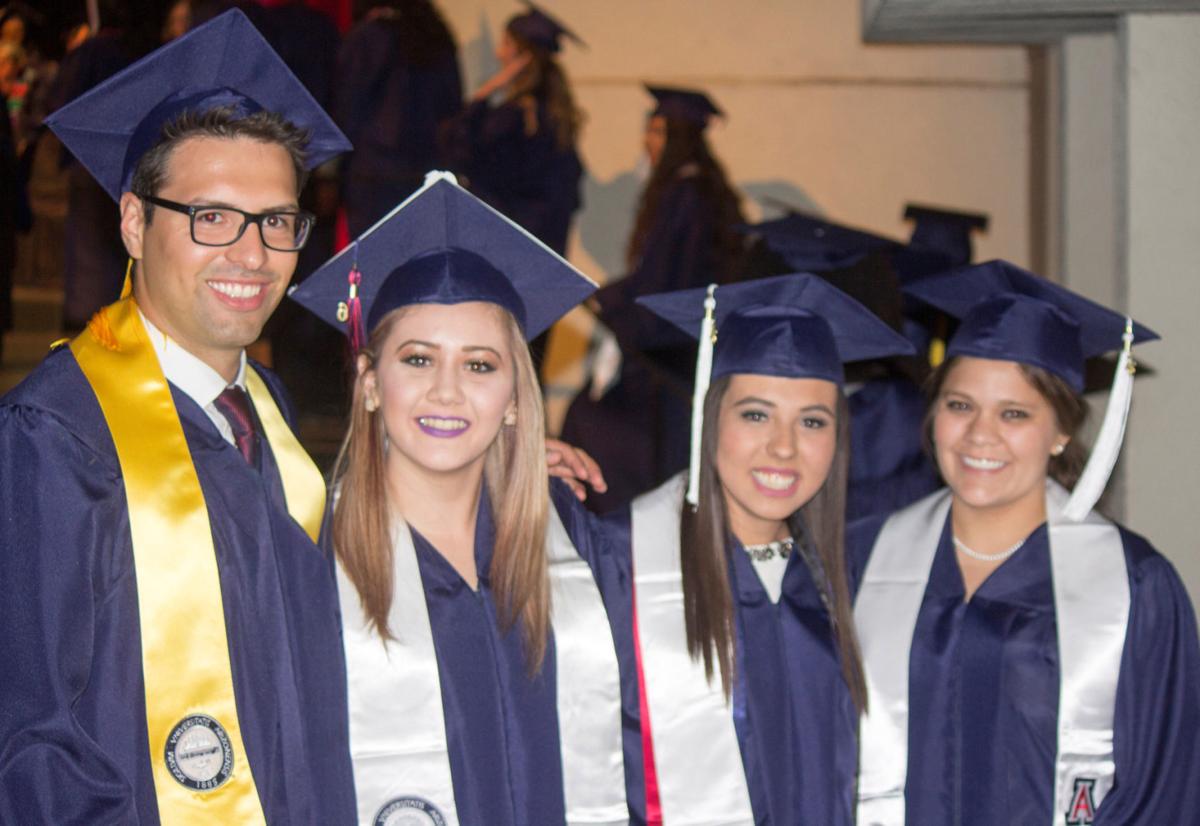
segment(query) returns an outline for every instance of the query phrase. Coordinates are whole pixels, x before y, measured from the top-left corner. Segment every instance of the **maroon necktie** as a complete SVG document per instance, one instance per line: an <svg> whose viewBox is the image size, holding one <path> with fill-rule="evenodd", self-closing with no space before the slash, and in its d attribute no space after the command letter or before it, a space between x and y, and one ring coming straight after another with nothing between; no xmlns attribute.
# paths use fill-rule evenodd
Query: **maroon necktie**
<svg viewBox="0 0 1200 826"><path fill-rule="evenodd" d="M215 400L214 404L230 424L236 444L243 457L251 466L256 467L257 434L250 402L244 390L235 385L227 387Z"/></svg>

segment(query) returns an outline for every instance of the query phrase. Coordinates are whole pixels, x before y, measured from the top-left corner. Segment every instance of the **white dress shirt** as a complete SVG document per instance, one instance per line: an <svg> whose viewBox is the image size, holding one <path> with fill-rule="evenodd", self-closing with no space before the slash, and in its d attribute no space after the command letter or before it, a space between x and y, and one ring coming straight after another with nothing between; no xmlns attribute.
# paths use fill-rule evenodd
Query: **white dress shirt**
<svg viewBox="0 0 1200 826"><path fill-rule="evenodd" d="M166 379L199 405L208 416L225 440L230 444L236 446L232 429L227 419L215 406L215 400L228 385L225 380L216 370L188 351L160 330L139 309L139 314L151 341ZM233 384L245 390L246 355L244 349L240 355L239 367Z"/></svg>

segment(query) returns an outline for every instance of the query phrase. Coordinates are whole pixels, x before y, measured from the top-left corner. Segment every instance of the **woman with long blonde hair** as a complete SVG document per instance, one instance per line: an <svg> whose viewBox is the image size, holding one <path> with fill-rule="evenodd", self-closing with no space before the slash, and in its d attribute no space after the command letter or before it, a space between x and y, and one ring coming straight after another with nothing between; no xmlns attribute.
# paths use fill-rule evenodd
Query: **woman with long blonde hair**
<svg viewBox="0 0 1200 826"><path fill-rule="evenodd" d="M423 812L429 822L506 825L626 822L617 659L599 591L559 512L574 526L572 494L558 483L547 489L542 402L526 341L595 289L589 280L448 179L436 178L295 292L298 301L349 332L358 349L350 426L337 465L332 536L344 624L351 744L360 823L387 822L394 813Z"/></svg>

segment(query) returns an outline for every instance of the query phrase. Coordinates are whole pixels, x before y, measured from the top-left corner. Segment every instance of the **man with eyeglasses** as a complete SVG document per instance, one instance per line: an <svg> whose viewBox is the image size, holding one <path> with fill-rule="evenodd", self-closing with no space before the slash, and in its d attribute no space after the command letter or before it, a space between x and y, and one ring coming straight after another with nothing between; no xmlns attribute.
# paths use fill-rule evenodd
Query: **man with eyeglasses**
<svg viewBox="0 0 1200 826"><path fill-rule="evenodd" d="M344 666L331 561L316 545L324 510L324 482L292 434L279 381L244 355L284 294L314 220L297 206L305 169L350 147L240 12L229 12L156 52L53 115L51 127L119 203L121 235L132 261L125 296L96 315L81 336L54 351L0 406L0 823L350 823L355 819L345 715Z"/></svg>

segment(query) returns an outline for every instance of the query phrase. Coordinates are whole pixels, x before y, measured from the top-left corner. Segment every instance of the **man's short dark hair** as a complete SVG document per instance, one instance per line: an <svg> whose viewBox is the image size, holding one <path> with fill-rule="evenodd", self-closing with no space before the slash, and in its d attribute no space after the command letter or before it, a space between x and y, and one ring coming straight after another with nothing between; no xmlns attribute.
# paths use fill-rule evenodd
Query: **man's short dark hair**
<svg viewBox="0 0 1200 826"><path fill-rule="evenodd" d="M298 195L307 178L306 150L311 134L309 130L298 127L276 112L262 111L246 116L233 107L225 105L201 113L185 112L164 124L158 142L141 157L135 166L130 189L138 197L156 196L165 182L168 164L175 148L184 141L192 138L247 139L279 145L287 151L295 167ZM143 209L146 223L150 222L154 206L144 200Z"/></svg>

